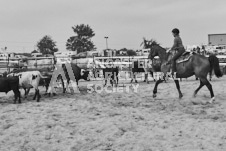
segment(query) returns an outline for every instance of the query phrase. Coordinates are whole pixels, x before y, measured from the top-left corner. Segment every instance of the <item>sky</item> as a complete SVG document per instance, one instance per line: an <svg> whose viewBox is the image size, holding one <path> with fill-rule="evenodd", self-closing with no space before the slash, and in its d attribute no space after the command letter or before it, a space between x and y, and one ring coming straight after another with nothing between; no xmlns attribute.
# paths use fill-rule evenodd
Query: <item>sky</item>
<svg viewBox="0 0 226 151"><path fill-rule="evenodd" d="M104 37L108 37L108 47L112 49L119 49L123 48L132 49L141 49L141 44L143 37L156 40L164 47L169 47L173 45L173 37L171 32L173 28L179 28L181 37L184 45L208 44L208 34L213 34L226 33L226 0L0 0L0 48L7 47L7 51L12 52L30 52L37 48L37 42L47 34L52 37L60 51L66 51L66 42L69 37L75 35L71 27L82 24L88 24L96 34L92 39L98 51L106 49L106 40Z"/></svg>

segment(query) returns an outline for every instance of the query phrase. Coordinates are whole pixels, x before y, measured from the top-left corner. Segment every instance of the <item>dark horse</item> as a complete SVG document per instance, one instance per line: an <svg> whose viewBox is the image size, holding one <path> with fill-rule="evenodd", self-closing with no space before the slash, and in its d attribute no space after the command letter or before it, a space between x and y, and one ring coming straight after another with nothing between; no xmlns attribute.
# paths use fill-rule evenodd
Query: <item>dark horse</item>
<svg viewBox="0 0 226 151"><path fill-rule="evenodd" d="M214 55L207 57L197 54L192 54L187 61L181 63L177 63L176 67L177 69L176 77L174 80L179 94L179 98L182 98L183 96L181 92L179 82L177 78L187 78L194 75L199 78L200 82L200 84L198 88L194 91L194 98L199 91L205 84L210 92L211 98L212 99L208 102L211 103L215 101L214 94L211 83L207 80L207 74L214 69L214 71L217 78L222 77L222 74L220 70L218 58ZM166 52L166 49L162 48L157 42L153 41L152 42L149 46L151 50L149 55L148 58L152 59L156 56L159 56L160 59L162 64L161 66L161 70L163 73L163 79L158 80L155 85L153 92L153 97L156 97L158 85L164 81L164 79L169 71L171 67L171 65L165 65L165 64L168 60L172 58L173 54L172 52Z"/></svg>

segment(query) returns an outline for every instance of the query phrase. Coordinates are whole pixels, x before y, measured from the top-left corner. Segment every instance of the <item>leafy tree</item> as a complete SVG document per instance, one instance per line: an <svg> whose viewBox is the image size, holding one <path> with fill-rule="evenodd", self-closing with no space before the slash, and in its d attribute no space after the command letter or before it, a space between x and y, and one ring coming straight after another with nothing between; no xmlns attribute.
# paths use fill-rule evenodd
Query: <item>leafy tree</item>
<svg viewBox="0 0 226 151"><path fill-rule="evenodd" d="M38 51L36 50L34 50L30 53L38 53Z"/></svg>
<svg viewBox="0 0 226 151"><path fill-rule="evenodd" d="M73 36L72 36L67 40L66 47L67 50L76 51L77 51L77 53L83 52L90 51L96 48L95 47L95 46L91 40L92 37L96 35L95 34L93 30L91 29L89 25L80 24L82 25L77 25L73 27L72 28L74 32L77 35Z"/></svg>
<svg viewBox="0 0 226 151"><path fill-rule="evenodd" d="M123 49L118 50L116 54L119 56L136 56L137 55L135 51L130 49L125 48L121 48Z"/></svg>
<svg viewBox="0 0 226 151"><path fill-rule="evenodd" d="M56 48L56 42L52 40L52 39L51 37L46 35L46 36L43 37L37 44L38 49L40 53L45 54L55 54L53 53L58 51L58 48Z"/></svg>
<svg viewBox="0 0 226 151"><path fill-rule="evenodd" d="M135 51L133 50L127 50L127 55L130 56L136 56L137 55Z"/></svg>

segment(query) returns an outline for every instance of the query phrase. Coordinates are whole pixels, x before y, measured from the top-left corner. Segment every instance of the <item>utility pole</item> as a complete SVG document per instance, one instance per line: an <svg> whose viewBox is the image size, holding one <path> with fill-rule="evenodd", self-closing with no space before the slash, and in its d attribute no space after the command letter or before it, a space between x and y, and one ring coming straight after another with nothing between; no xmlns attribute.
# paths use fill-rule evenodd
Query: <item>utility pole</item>
<svg viewBox="0 0 226 151"><path fill-rule="evenodd" d="M107 39L106 40L106 49L108 49L108 45L107 41L108 37L107 36L103 38Z"/></svg>

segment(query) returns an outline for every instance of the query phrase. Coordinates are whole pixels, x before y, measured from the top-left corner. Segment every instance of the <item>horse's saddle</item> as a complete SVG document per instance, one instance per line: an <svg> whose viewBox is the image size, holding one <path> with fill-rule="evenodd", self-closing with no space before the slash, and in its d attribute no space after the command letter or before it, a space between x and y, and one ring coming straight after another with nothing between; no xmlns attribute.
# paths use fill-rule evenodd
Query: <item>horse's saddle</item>
<svg viewBox="0 0 226 151"><path fill-rule="evenodd" d="M188 52L184 52L177 60L176 63L182 63L188 61L193 54L193 53Z"/></svg>

